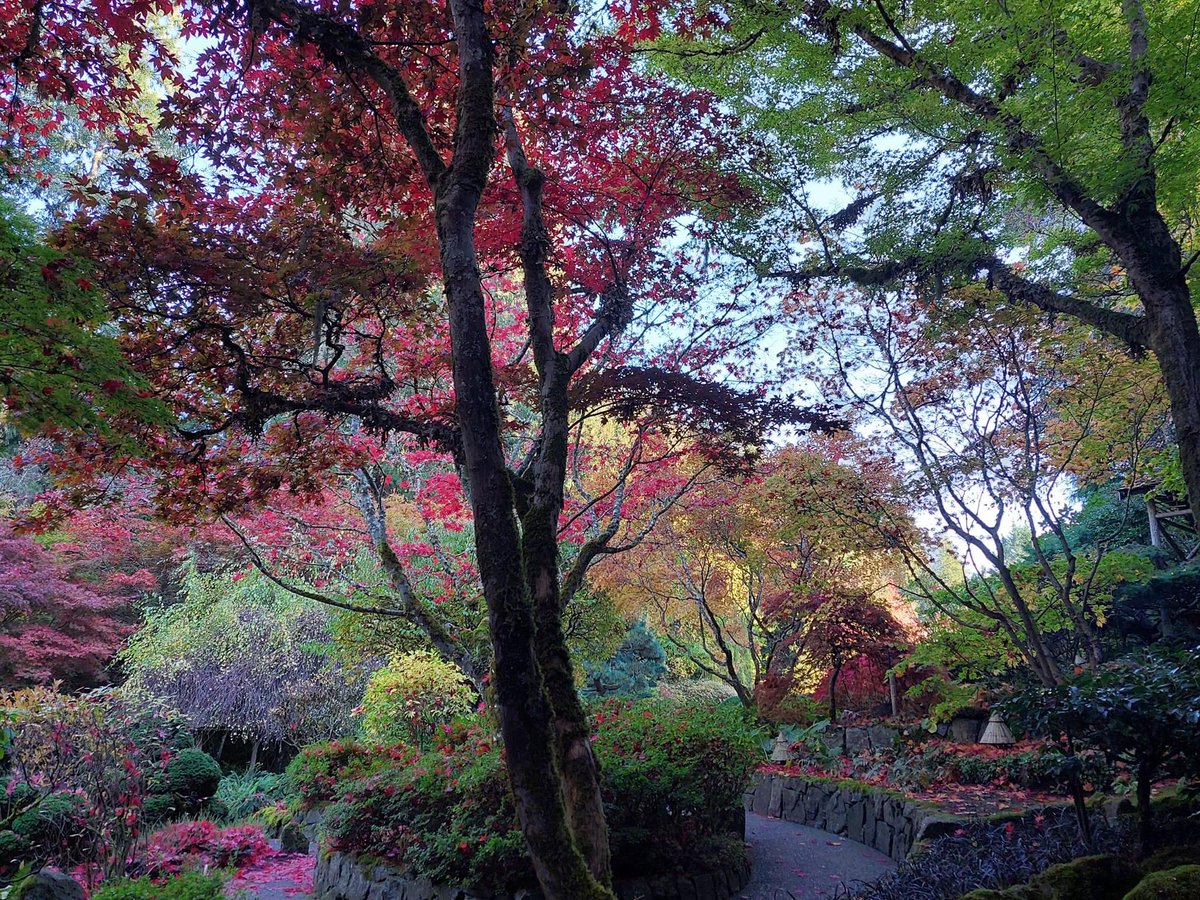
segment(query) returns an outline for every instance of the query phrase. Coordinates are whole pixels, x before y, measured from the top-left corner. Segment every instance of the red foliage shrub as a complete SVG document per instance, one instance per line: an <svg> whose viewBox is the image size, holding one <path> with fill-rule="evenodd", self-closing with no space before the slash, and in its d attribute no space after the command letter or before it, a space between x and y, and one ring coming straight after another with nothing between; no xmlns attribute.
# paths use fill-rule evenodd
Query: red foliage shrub
<svg viewBox="0 0 1200 900"><path fill-rule="evenodd" d="M269 857L274 852L258 827L250 826L220 828L207 820L170 825L153 835L132 866L135 874L146 874L155 879L179 874L186 869L208 870L231 867L240 868L254 864Z"/></svg>

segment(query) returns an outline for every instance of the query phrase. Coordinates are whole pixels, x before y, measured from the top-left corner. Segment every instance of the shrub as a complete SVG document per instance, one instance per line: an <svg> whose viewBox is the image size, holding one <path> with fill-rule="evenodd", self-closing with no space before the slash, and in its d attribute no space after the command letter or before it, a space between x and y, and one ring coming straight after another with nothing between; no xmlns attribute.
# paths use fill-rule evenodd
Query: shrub
<svg viewBox="0 0 1200 900"><path fill-rule="evenodd" d="M324 828L330 848L379 858L439 883L512 890L534 882L503 765L502 750L489 740L490 730L480 724L437 749L423 752L402 745L386 747L342 743L306 748L289 768L288 776L307 805L327 802ZM741 812L744 787L759 758L757 731L745 724L737 708L708 709L660 703L611 703L598 710L597 754L602 762L604 796L612 830L616 871L643 874L680 865L703 866L717 856L732 853L727 837L733 815Z"/></svg>
<svg viewBox="0 0 1200 900"><path fill-rule="evenodd" d="M15 831L29 835L34 855L28 860L36 869L51 863L63 869L82 864L85 881L94 882L120 873L143 826L143 803L151 794L151 784L161 777L174 749L184 741L174 720L153 704L132 701L104 692L78 697L62 695L51 689L33 688L0 694L0 724L8 737L4 758L8 778L3 805Z"/></svg>
<svg viewBox="0 0 1200 900"><path fill-rule="evenodd" d="M284 798L287 791L287 779L285 775L268 773L251 770L243 773L228 775L222 778L210 805L210 813L219 815L223 820L231 823L245 820L264 808Z"/></svg>
<svg viewBox="0 0 1200 900"><path fill-rule="evenodd" d="M360 778L373 771L389 767L402 768L419 756L419 752L405 745L384 746L367 744L352 740L335 740L305 747L291 762L284 773L289 788L296 793L305 809L331 802L338 796L338 783Z"/></svg>
<svg viewBox="0 0 1200 900"><path fill-rule="evenodd" d="M33 850L32 843L28 838L13 831L0 831L0 874L9 874L17 869L22 862L24 862L32 856Z"/></svg>
<svg viewBox="0 0 1200 900"><path fill-rule="evenodd" d="M199 872L187 872L167 880L156 882L147 876L136 879L127 879L105 884L92 894L92 900L224 900L225 877L221 874L203 874Z"/></svg>
<svg viewBox="0 0 1200 900"><path fill-rule="evenodd" d="M680 703L697 704L714 706L736 698L736 693L726 683L711 679L684 679L659 682L657 692L659 698Z"/></svg>
<svg viewBox="0 0 1200 900"><path fill-rule="evenodd" d="M142 818L148 824L159 824L168 820L180 812L179 805L175 797L170 794L152 794L145 798L142 805Z"/></svg>
<svg viewBox="0 0 1200 900"><path fill-rule="evenodd" d="M642 621L638 620L631 625L623 642L614 655L602 664L587 667L581 694L588 698L615 698L642 699L648 697L667 671L666 654L657 638Z"/></svg>
<svg viewBox="0 0 1200 900"><path fill-rule="evenodd" d="M1148 841L1151 829L1150 804L1152 782L1165 776L1200 774L1200 647L1183 654L1154 648L1080 675L1065 685L1017 694L1004 705L1015 721L1035 733L1066 737L1097 748L1132 767L1137 777L1137 800L1143 842Z"/></svg>
<svg viewBox="0 0 1200 900"><path fill-rule="evenodd" d="M388 665L371 674L362 702L362 733L368 740L388 743L405 742L424 749L431 747L439 727L472 713L477 697L456 666L425 650L396 656Z"/></svg>
<svg viewBox="0 0 1200 900"><path fill-rule="evenodd" d="M220 828L207 820L171 824L151 836L143 850L136 857L132 867L134 874L143 874L155 879L174 876L189 870L220 869L245 865L270 855L272 849L260 829L252 826Z"/></svg>
<svg viewBox="0 0 1200 900"><path fill-rule="evenodd" d="M193 747L181 751L168 763L166 771L170 790L188 809L197 810L214 795L222 779L221 767L212 756L202 750Z"/></svg>
<svg viewBox="0 0 1200 900"><path fill-rule="evenodd" d="M14 818L12 824L12 831L40 848L57 847L68 848L76 842L83 831L90 811L87 798L81 794L70 792L62 792L44 796L33 806Z"/></svg>
<svg viewBox="0 0 1200 900"><path fill-rule="evenodd" d="M740 706L688 707L684 713L678 706L650 703L609 703L596 712L597 738L594 745L603 775L602 787L615 855L630 869L638 871L657 867L649 852L674 861L686 861L698 841L727 830L732 815L743 808L743 792L753 769L761 762L760 735L747 725Z"/></svg>

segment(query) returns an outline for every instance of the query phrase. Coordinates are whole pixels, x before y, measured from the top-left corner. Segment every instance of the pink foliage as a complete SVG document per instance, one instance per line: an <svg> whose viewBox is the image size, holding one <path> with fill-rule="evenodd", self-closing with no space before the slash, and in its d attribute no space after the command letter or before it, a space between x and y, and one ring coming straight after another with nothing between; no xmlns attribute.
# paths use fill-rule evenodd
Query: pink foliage
<svg viewBox="0 0 1200 900"><path fill-rule="evenodd" d="M46 548L28 536L16 534L8 524L0 524L0 684L7 686L62 680L73 687L99 680L108 661L130 631L129 604L142 591L153 587L153 579L145 572L83 572L70 556Z"/></svg>
<svg viewBox="0 0 1200 900"><path fill-rule="evenodd" d="M155 878L173 876L186 869L210 870L229 867L242 868L255 865L273 856L274 852L258 827L248 826L221 828L206 820L170 825L153 835L135 863L136 870Z"/></svg>

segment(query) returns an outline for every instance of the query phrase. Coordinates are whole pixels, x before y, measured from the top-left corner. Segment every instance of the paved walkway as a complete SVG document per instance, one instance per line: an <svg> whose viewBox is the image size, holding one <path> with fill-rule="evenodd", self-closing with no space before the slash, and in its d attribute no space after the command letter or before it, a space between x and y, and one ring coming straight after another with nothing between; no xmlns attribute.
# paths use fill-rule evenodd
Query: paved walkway
<svg viewBox="0 0 1200 900"><path fill-rule="evenodd" d="M873 881L893 870L896 865L888 857L867 846L808 827L749 813L747 817L747 841L750 846L752 877L750 884L736 896L745 900L817 900L842 896L858 882ZM260 867L244 873L230 885L230 895L240 888L257 900L298 900L311 896L313 859L300 855L279 856Z"/></svg>
<svg viewBox="0 0 1200 900"><path fill-rule="evenodd" d="M897 866L890 858L870 847L815 829L781 820L747 813L747 841L750 845L752 877L750 884L737 896L746 900L816 900L844 895L857 882L873 881L892 871Z"/></svg>

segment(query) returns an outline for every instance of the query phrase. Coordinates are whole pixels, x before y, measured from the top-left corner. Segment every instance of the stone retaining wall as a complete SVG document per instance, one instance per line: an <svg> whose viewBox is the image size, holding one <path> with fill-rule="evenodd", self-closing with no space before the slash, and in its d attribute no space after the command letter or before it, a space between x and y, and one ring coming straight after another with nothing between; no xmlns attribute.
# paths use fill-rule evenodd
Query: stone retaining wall
<svg viewBox="0 0 1200 900"><path fill-rule="evenodd" d="M314 894L317 900L538 900L542 895L536 891L522 891L512 896L437 885L425 879L410 878L396 868L385 865L367 866L349 854L335 852L319 855L314 875ZM677 876L665 876L654 879L640 879L616 884L615 889L620 900L725 900L738 892L749 882L750 872L748 860L713 871Z"/></svg>
<svg viewBox="0 0 1200 900"><path fill-rule="evenodd" d="M809 780L799 777L774 774L765 776L746 796L746 810L820 829L870 846L886 854L898 862L904 860L918 841L939 836L961 826L961 819L932 811L914 802L865 785L860 787Z"/></svg>

